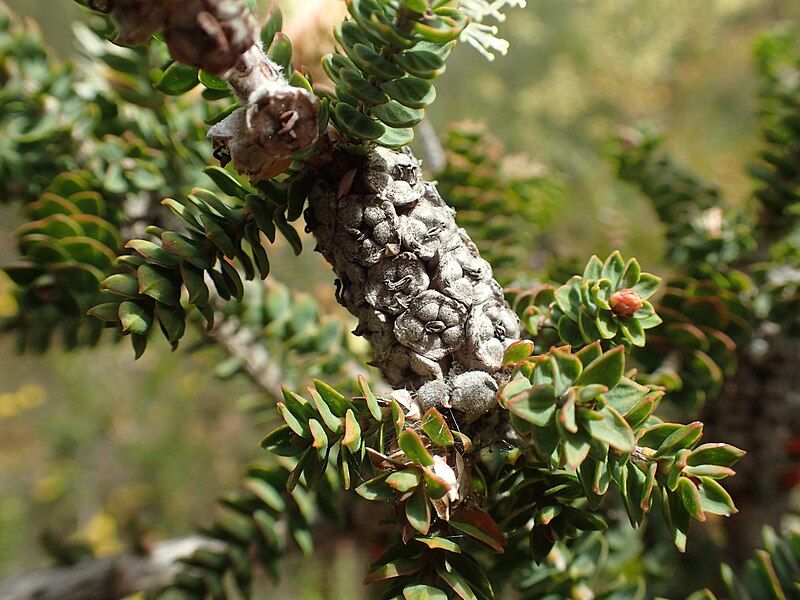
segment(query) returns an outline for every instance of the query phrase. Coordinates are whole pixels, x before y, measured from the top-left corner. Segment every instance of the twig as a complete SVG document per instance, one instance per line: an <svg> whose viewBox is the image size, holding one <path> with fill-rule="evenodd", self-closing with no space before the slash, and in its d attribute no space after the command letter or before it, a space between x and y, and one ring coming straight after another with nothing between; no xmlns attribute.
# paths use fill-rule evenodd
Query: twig
<svg viewBox="0 0 800 600"><path fill-rule="evenodd" d="M130 551L116 556L86 560L72 566L36 569L0 580L0 600L114 600L128 596L142 590L168 585L181 569L180 559L189 556L199 549L220 550L222 543L198 535L157 542L148 554L138 554Z"/></svg>

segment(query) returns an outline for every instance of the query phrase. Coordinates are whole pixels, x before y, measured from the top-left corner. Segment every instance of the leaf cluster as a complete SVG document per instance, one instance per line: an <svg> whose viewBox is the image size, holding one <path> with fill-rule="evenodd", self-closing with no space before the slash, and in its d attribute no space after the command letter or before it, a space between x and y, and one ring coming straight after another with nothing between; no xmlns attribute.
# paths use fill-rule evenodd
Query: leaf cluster
<svg viewBox="0 0 800 600"><path fill-rule="evenodd" d="M414 138L413 127L422 120L425 108L435 100L436 93L431 81L444 72L446 61L456 40L468 22L467 16L447 0L401 0L394 2L383 0L348 0L347 5L351 18L338 25L333 33L339 46L338 51L323 58L322 66L334 85L335 94L319 93L330 100L332 122L345 141L357 150L358 146L373 142L386 147L397 148L409 144Z"/></svg>
<svg viewBox="0 0 800 600"><path fill-rule="evenodd" d="M534 555L541 561L558 538L573 537L576 529L590 529L597 519L587 517L580 519L574 510L567 510L557 500L564 489L566 498L586 497L589 508L596 508L612 483L617 486L632 525L637 527L653 506L659 504L678 548L684 550L690 517L703 521L707 512L727 516L735 512L732 499L716 481L734 474L730 467L744 455L743 451L725 444L699 444L702 434L702 424L697 422L686 425L663 422L652 414L662 394L640 385L624 376L624 348L620 346L604 353L597 342L573 354L569 347L555 348L545 355L531 356L532 344L523 342L509 350L508 360L516 362L515 376L499 393L500 402L511 414L511 425L528 443L525 453L541 462L547 470L565 469L562 483L549 493L545 490L528 496L534 505L521 505L539 515L535 526L529 532ZM523 475L521 469L509 470L509 477L524 489L532 487L532 477ZM525 493L508 493L514 504L524 503ZM546 487L554 484L548 472L544 477ZM550 498L542 503L541 496Z"/></svg>
<svg viewBox="0 0 800 600"><path fill-rule="evenodd" d="M189 598L223 600L234 595L249 596L257 566L265 568L274 580L280 575L279 562L284 553L296 548L306 555L313 553L312 529L322 514L338 522L343 518L335 498L338 488L335 479L322 479L312 488L300 485L287 492L286 484L292 473L291 464L285 461L273 466L255 465L250 468L240 490L221 498L219 515L213 524L201 530L213 543L182 560L183 567L168 588L160 591L180 590Z"/></svg>
<svg viewBox="0 0 800 600"><path fill-rule="evenodd" d="M260 193L237 180L227 171L218 167L209 167L204 170L218 187L228 193L227 201L209 190L198 188L181 200L168 199L163 202L185 225L185 233L159 228L150 228L151 239L132 239L125 245L135 253L121 256L118 261L122 269L102 282L101 288L117 296L118 300L91 308L90 314L119 328L124 335L130 335L138 358L145 349L149 332L157 322L166 339L175 346L185 333L186 313L181 303L182 288L186 290L188 303L197 308L210 328L214 323L214 311L209 283L222 300L243 300L244 288L240 268L246 280L268 277L270 265L262 235L271 242L281 233L299 254L302 244L299 235L287 220L287 200L270 181Z"/></svg>

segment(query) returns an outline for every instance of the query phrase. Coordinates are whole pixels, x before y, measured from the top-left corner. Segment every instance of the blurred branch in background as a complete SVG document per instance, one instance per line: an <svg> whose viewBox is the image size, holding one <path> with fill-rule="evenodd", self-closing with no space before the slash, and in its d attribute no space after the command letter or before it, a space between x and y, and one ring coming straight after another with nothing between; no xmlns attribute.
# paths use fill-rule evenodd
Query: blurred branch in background
<svg viewBox="0 0 800 600"><path fill-rule="evenodd" d="M150 550L139 552L129 551L116 556L85 560L70 566L46 568L20 573L0 580L0 597L4 600L29 600L33 598L45 600L117 600L148 589L161 587L170 583L184 566L179 561L201 550L219 551L223 546L219 541L197 536L157 542Z"/></svg>

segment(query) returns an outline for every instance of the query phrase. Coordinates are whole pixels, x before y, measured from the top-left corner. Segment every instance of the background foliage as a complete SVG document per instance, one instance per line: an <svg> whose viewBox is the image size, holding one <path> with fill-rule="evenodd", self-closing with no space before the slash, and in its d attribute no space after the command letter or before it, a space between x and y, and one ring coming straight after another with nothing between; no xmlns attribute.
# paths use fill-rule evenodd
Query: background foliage
<svg viewBox="0 0 800 600"><path fill-rule="evenodd" d="M651 271L668 272L652 233L661 228L650 205L629 187L615 181L605 144L617 124L647 119L669 131L667 145L705 177L718 183L731 203L740 203L747 188L741 166L759 144L755 112L757 88L751 49L757 33L800 13L791 1L646 2L607 0L576 2L541 0L513 16L504 31L515 51L487 66L468 51L455 54L445 76L438 80L439 102L431 110L434 124L441 132L452 118L485 115L492 134L503 140L512 151L523 151L559 174L566 191L545 236L531 240L532 250L553 249L564 259L620 247L625 255L638 255ZM185 531L192 522L206 520L217 492L235 487L243 464L258 453L252 442L262 432L229 407L249 390L246 380L218 384L211 373L222 356L214 351L172 354L163 342L132 367L128 349L117 348L101 354L83 350L71 355L15 356L9 337L0 338L3 368L0 401L0 573L13 571L40 558L30 541L46 529L58 535L76 530L99 552L112 551L144 529L160 537ZM335 315L326 268L305 252L298 275L298 263L273 259L273 275L305 292L312 292ZM12 7L43 19L48 39L64 56L71 52L69 17L78 14L68 2L11 2ZM4 212L0 243L4 260L13 253L9 236L15 220ZM314 586L339 570L319 568L304 594L320 597ZM345 539L336 555L346 563L356 551ZM327 597L352 597L361 592L332 587ZM0 297L0 311L10 314L15 308L7 295ZM97 376L110 371L120 374L112 381ZM183 373L181 379L167 377L170 372Z"/></svg>

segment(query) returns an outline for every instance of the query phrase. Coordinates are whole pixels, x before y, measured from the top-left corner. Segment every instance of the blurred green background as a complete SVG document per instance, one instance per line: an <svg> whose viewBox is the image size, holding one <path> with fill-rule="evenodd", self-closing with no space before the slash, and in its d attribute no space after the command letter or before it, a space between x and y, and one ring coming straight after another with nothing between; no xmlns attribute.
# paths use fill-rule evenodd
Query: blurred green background
<svg viewBox="0 0 800 600"><path fill-rule="evenodd" d="M559 208L551 236L562 257L583 257L617 248L640 257L649 270L663 273L659 228L648 202L615 180L607 152L608 139L619 125L647 121L669 132L668 148L702 175L719 183L729 202L743 202L752 188L742 168L758 147L756 106L758 85L750 50L758 34L786 22L800 23L800 4L795 0L530 0L528 8L511 10L501 33L511 41L510 54L489 64L468 47L457 52L439 86L439 99L430 112L434 127L441 130L450 120L483 118L512 152L524 152L562 174L568 188L567 202ZM218 381L212 371L222 354L214 350L170 353L164 343L135 363L126 344L40 357L16 355L10 337L0 340L0 575L41 564L45 559L37 540L47 530L58 536L75 533L101 554L120 550L135 531L147 531L157 538L187 533L193 524L209 521L217 494L236 485L247 462L260 455L257 444L265 429L234 408L235 400L251 389L246 380ZM364 564L353 544L345 540L327 558L303 566L304 577L286 585L272 597L357 598L360 585L356 572ZM70 22L82 14L69 0L6 0L14 10L38 20L57 53L65 59L72 52ZM294 265L276 264L277 279L318 292L329 305L334 288L312 252L303 255L304 282L280 273L298 272ZM0 258L6 263L13 255L9 234L16 220L5 212L0 225ZM308 11L303 0L285 3L289 20L298 13L317 15L319 30L326 30L325 15L336 11ZM14 309L0 303L0 312Z"/></svg>

